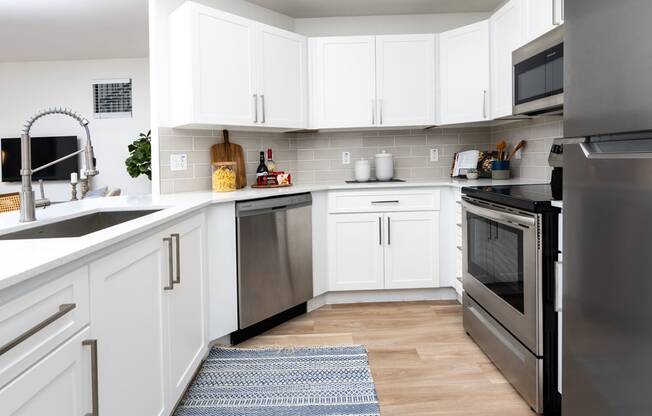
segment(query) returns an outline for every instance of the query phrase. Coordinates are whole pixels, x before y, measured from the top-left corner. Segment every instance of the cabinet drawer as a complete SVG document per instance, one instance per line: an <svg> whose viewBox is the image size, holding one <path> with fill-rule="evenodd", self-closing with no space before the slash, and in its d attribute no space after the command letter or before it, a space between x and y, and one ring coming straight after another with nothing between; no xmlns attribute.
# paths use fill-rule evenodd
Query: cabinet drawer
<svg viewBox="0 0 652 416"><path fill-rule="evenodd" d="M334 192L329 194L329 213L335 213L366 212L386 212L409 211L426 211L439 210L440 206L440 190L434 189L432 190L394 190L390 191L386 190L374 191L354 191Z"/></svg>
<svg viewBox="0 0 652 416"><path fill-rule="evenodd" d="M46 355L89 323L89 291L88 268L84 266L0 307L0 386L4 385Z"/></svg>

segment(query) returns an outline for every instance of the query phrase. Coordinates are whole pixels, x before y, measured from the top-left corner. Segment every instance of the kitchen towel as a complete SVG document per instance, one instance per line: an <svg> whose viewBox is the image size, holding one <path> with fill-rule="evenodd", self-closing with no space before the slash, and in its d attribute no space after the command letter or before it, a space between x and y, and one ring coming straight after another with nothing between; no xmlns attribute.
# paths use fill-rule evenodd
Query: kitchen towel
<svg viewBox="0 0 652 416"><path fill-rule="evenodd" d="M375 416L380 415L376 392L368 362L367 350L362 346L347 346L343 347L318 347L249 349L213 347L177 409L175 416L273 416L282 415L305 416L330 416L334 415Z"/></svg>

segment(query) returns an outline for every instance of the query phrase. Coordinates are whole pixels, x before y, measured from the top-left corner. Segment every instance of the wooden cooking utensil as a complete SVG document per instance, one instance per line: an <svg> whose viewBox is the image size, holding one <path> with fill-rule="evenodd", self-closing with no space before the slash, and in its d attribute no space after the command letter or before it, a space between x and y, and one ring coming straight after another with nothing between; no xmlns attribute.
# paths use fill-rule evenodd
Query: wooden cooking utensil
<svg viewBox="0 0 652 416"><path fill-rule="evenodd" d="M504 152L506 148L507 144L505 140L501 140L496 146L498 151L498 160L503 160L504 156Z"/></svg>
<svg viewBox="0 0 652 416"><path fill-rule="evenodd" d="M246 169L243 150L240 145L230 143L228 130L224 129L223 134L224 142L219 144L213 145L211 148L211 157L212 163L223 162L227 162L231 161L236 162L236 166L235 170L236 176L236 188L239 189L246 187Z"/></svg>
<svg viewBox="0 0 652 416"><path fill-rule="evenodd" d="M525 147L526 143L524 140L520 140L509 155L507 159L507 160L511 160L517 151Z"/></svg>

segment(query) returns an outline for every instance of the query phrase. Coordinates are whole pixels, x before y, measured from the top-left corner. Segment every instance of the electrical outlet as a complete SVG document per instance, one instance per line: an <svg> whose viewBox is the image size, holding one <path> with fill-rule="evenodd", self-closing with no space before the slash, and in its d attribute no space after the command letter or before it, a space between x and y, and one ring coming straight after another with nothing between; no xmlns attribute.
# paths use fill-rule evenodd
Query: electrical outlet
<svg viewBox="0 0 652 416"><path fill-rule="evenodd" d="M188 169L188 160L187 154L170 154L170 171L183 171Z"/></svg>
<svg viewBox="0 0 652 416"><path fill-rule="evenodd" d="M435 162L439 161L439 150L436 148L432 148L434 149L430 149L430 160L431 162Z"/></svg>
<svg viewBox="0 0 652 416"><path fill-rule="evenodd" d="M522 157L522 149L519 149L514 155L514 159L521 159Z"/></svg>
<svg viewBox="0 0 652 416"><path fill-rule="evenodd" d="M346 151L344 152L342 152L342 164L346 165L350 164L350 152Z"/></svg>

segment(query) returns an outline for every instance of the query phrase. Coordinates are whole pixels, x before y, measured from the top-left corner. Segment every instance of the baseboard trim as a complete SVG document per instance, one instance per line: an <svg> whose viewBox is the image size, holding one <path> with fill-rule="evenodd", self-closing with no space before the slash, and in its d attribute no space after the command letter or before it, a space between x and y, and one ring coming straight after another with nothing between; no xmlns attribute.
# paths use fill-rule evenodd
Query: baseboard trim
<svg viewBox="0 0 652 416"><path fill-rule="evenodd" d="M312 311L325 305L332 304L364 303L377 302L425 301L426 300L459 300L456 291L450 287L442 288L418 289L393 289L373 290L353 291L327 292L316 297L308 301L308 311Z"/></svg>

